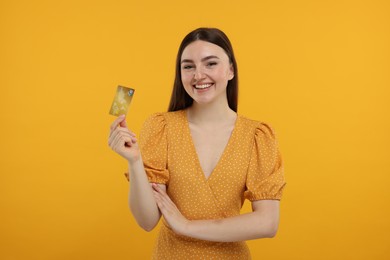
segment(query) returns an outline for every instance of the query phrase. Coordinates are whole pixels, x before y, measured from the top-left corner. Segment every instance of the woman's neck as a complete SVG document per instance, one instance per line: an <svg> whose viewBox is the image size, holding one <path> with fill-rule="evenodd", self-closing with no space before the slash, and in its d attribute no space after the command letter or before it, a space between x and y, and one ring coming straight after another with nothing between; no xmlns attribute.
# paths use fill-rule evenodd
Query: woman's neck
<svg viewBox="0 0 390 260"><path fill-rule="evenodd" d="M236 112L235 112L228 106L227 101L222 103L214 102L206 104L199 104L194 102L191 107L187 108L187 115L189 122L198 125L206 125L223 123L228 123L235 120L237 116Z"/></svg>

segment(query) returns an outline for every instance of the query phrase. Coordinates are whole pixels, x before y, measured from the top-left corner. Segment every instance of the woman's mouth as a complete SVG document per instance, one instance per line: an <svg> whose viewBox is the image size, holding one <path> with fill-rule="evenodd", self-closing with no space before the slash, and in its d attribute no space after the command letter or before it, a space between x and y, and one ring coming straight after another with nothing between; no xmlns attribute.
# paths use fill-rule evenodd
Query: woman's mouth
<svg viewBox="0 0 390 260"><path fill-rule="evenodd" d="M207 89L211 87L211 86L215 84L209 83L206 84L204 84L194 85L195 90L196 89Z"/></svg>

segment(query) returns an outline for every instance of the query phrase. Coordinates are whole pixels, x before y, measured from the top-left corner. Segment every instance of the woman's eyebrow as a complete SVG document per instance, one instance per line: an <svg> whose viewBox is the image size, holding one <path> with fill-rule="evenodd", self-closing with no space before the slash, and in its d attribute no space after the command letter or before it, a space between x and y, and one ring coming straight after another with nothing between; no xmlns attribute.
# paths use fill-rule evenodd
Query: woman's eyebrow
<svg viewBox="0 0 390 260"><path fill-rule="evenodd" d="M205 57L200 60L203 62L207 60L215 58L218 59L220 58L214 55L210 55L210 56ZM180 62L183 63L187 63L185 62L192 63L193 63L193 60L189 59L184 59Z"/></svg>

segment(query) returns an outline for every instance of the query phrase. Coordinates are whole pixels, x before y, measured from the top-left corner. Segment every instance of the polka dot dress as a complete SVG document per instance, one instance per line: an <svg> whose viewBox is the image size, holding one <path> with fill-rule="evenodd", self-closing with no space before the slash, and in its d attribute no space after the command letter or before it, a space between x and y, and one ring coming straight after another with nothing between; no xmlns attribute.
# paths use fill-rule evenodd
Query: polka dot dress
<svg viewBox="0 0 390 260"><path fill-rule="evenodd" d="M239 215L245 198L251 201L258 200L280 200L285 183L283 173L282 162L273 130L266 124L238 115L233 132L218 163L210 176L206 178L203 172L193 143L185 110L154 114L146 120L140 134L139 142L145 168L149 181L167 185L167 193L184 216L189 220L206 219L219 219ZM153 254L153 259L250 259L250 253L245 242L213 242L200 240L175 234L163 219Z"/></svg>

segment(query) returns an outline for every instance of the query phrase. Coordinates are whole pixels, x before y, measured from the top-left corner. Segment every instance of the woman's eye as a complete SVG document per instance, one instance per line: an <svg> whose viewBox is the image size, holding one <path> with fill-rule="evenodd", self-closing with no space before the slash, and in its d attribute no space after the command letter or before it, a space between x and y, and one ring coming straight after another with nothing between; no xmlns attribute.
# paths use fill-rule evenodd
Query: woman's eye
<svg viewBox="0 0 390 260"><path fill-rule="evenodd" d="M217 62L211 62L207 63L207 66L210 67L217 65Z"/></svg>
<svg viewBox="0 0 390 260"><path fill-rule="evenodd" d="M191 69L194 67L191 65L184 65L182 68L186 70Z"/></svg>

